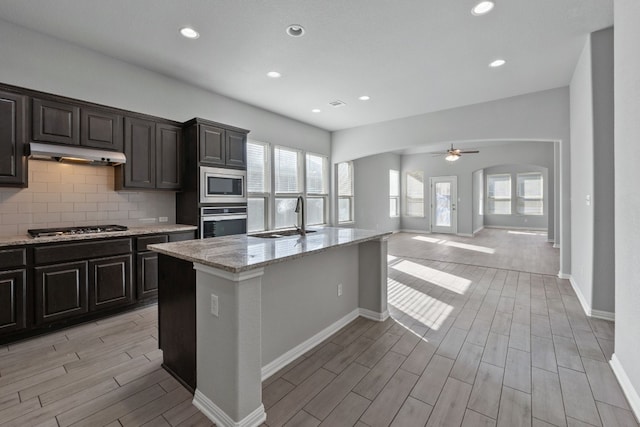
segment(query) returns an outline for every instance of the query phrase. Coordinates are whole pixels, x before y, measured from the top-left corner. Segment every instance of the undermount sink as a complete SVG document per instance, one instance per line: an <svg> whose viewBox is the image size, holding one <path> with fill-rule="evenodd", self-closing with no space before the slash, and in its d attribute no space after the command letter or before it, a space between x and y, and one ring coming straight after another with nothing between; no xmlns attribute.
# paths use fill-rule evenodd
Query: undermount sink
<svg viewBox="0 0 640 427"><path fill-rule="evenodd" d="M301 235L300 231L296 229L288 229L286 230L277 230L254 234L250 234L249 237L268 238L278 238L297 235ZM306 230L306 233L314 233L318 230Z"/></svg>

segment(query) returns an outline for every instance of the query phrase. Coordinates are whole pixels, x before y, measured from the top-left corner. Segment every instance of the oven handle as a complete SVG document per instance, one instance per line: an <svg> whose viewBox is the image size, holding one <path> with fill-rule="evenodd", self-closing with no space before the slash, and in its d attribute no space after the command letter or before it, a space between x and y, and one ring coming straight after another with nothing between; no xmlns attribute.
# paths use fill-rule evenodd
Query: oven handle
<svg viewBox="0 0 640 427"><path fill-rule="evenodd" d="M236 215L218 215L202 216L202 221L204 222L213 221L215 222L219 221L230 220L247 219L248 216L245 214L240 214Z"/></svg>

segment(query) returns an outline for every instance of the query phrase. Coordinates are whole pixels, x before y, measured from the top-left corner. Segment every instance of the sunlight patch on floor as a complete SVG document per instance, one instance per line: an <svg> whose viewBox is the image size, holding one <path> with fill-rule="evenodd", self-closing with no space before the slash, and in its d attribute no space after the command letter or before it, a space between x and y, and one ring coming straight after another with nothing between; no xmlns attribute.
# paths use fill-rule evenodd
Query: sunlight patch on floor
<svg viewBox="0 0 640 427"><path fill-rule="evenodd" d="M546 234L545 232L525 231L518 231L510 230L509 229L508 234L525 235L531 235L542 236Z"/></svg>
<svg viewBox="0 0 640 427"><path fill-rule="evenodd" d="M471 284L470 280L448 273L407 260L404 260L390 267L396 270L410 275L417 278L424 280L451 291L463 295Z"/></svg>
<svg viewBox="0 0 640 427"><path fill-rule="evenodd" d="M438 330L451 311L453 311L453 306L450 305L430 296L411 287L403 284L395 280L390 279L388 282L388 298L389 304L400 310L416 320L434 330Z"/></svg>
<svg viewBox="0 0 640 427"><path fill-rule="evenodd" d="M459 242L451 241L444 239L440 239L422 236L416 236L411 239L437 244L469 250L490 254L495 254L495 249L476 245L467 244Z"/></svg>

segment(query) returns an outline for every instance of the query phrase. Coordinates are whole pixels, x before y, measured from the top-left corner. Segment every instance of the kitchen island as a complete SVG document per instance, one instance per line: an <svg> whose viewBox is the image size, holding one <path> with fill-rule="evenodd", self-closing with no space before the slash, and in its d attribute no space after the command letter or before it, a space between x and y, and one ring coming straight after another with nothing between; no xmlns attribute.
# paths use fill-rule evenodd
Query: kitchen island
<svg viewBox="0 0 640 427"><path fill-rule="evenodd" d="M256 426L264 422L266 415L262 403L261 382L359 316L381 321L387 319L387 238L390 233L346 228L324 227L304 236L263 238L241 235L154 245L149 248L160 253L160 284L159 305L162 317L163 295L174 300L184 299L175 292L183 288L188 292L189 282L165 269L168 277L162 278L162 262L174 259L191 264L195 274L195 289L191 298L195 299L196 384L194 404L218 426ZM163 322L159 324L162 348Z"/></svg>

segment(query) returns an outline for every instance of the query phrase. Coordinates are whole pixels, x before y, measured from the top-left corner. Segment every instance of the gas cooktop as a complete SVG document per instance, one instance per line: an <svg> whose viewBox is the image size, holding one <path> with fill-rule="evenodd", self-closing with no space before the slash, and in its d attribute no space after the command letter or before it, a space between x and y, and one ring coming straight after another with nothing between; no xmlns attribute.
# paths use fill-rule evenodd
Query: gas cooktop
<svg viewBox="0 0 640 427"><path fill-rule="evenodd" d="M115 225L100 225L96 226L65 227L38 229L31 229L27 232L33 237L41 237L65 235L80 235L98 233L124 231L128 230L128 226Z"/></svg>

